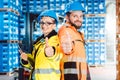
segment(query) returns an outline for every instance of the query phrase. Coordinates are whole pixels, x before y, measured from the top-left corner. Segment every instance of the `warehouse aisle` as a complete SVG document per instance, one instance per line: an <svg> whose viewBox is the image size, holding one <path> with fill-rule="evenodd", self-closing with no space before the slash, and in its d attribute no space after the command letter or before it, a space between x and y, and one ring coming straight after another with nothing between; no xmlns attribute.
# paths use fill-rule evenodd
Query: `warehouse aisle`
<svg viewBox="0 0 120 80"><path fill-rule="evenodd" d="M92 79L90 80L116 80L116 65L112 64L106 64L105 66L91 67L90 68L91 77Z"/></svg>

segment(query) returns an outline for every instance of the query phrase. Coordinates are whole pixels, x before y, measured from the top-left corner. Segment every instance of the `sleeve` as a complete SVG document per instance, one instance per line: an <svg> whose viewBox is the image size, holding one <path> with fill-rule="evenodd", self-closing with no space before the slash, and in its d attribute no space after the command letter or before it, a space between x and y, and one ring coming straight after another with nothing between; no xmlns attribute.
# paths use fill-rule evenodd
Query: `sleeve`
<svg viewBox="0 0 120 80"><path fill-rule="evenodd" d="M28 61L24 61L23 59L20 60L22 65L23 66L30 69L33 68L34 64L34 58L35 54L34 56L35 52L35 49L33 49L32 54L30 53L26 53L28 57Z"/></svg>
<svg viewBox="0 0 120 80"><path fill-rule="evenodd" d="M74 40L71 34L73 33L69 32L72 30L69 28L67 28L63 26L58 32L58 34L60 42L60 47L62 52L66 54L71 54L74 50ZM64 46L65 46L65 47L64 48Z"/></svg>
<svg viewBox="0 0 120 80"><path fill-rule="evenodd" d="M49 42L50 46L52 46L54 49L54 55L51 57L47 57L48 59L53 60L60 60L61 58L61 54L59 45L59 41L58 36L52 36L54 37L50 38Z"/></svg>
<svg viewBox="0 0 120 80"><path fill-rule="evenodd" d="M32 64L31 59L33 62L33 58L31 54L29 53L27 53L28 59L28 61L24 61L23 59L20 60L22 65L23 66L30 69L32 68L31 62Z"/></svg>
<svg viewBox="0 0 120 80"><path fill-rule="evenodd" d="M83 55L85 56L83 56L85 60L84 59L82 63L81 61L81 70L82 76L82 80L86 80L87 74L87 68L88 66L86 62L86 54ZM84 35L81 31L80 33L81 37L84 43L85 43L84 39ZM84 51L84 53L85 53L85 52Z"/></svg>
<svg viewBox="0 0 120 80"><path fill-rule="evenodd" d="M86 80L87 76L87 63L85 62L81 62L81 80Z"/></svg>

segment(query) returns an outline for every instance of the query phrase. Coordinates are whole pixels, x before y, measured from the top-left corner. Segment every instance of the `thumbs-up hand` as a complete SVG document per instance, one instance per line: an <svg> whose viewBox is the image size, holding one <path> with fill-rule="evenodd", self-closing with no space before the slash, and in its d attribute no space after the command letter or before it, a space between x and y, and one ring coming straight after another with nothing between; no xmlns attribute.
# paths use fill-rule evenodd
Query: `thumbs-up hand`
<svg viewBox="0 0 120 80"><path fill-rule="evenodd" d="M62 49L65 55L66 54L71 54L72 48L73 50L73 45L72 38L69 32L66 31L66 34L61 36L61 41L60 39Z"/></svg>
<svg viewBox="0 0 120 80"><path fill-rule="evenodd" d="M27 57L28 58L27 54L20 49L19 52L20 52L20 56L23 60L27 61Z"/></svg>
<svg viewBox="0 0 120 80"><path fill-rule="evenodd" d="M48 37L46 37L45 40L45 53L47 57L50 57L54 55L54 51L53 47L49 45L48 41Z"/></svg>

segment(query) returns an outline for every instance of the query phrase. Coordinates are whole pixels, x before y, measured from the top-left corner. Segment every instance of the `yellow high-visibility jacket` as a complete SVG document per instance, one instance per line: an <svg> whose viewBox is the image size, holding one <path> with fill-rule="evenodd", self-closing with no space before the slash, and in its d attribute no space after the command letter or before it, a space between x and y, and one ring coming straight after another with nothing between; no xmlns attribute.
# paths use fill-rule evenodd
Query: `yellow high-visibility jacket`
<svg viewBox="0 0 120 80"><path fill-rule="evenodd" d="M60 72L60 61L62 57L62 55L60 51L59 42L59 40L56 32L54 31L53 31L46 37L48 37L48 41L49 45L53 47L55 52L54 56L50 57L48 57L46 56L44 51L45 49L45 40L43 39L46 39L42 36L34 45L34 47L32 53L33 54L28 54L28 64L24 64L22 63L25 67L29 68L33 68L32 76L31 76L33 80L60 80L61 73Z"/></svg>
<svg viewBox="0 0 120 80"><path fill-rule="evenodd" d="M58 34L60 40L61 41L59 42L64 41L63 38L67 40L70 40L68 39L68 35L69 35L73 43L71 52L68 54L64 54L64 52L62 48L62 44L61 46L61 50L63 51L63 57L61 61L61 67L62 75L61 80L86 80L87 70L86 54L85 52L84 43L85 43L83 38L84 38L83 34L77 31L77 29L73 26L68 23L66 23L59 29ZM68 33L70 34L67 34Z"/></svg>

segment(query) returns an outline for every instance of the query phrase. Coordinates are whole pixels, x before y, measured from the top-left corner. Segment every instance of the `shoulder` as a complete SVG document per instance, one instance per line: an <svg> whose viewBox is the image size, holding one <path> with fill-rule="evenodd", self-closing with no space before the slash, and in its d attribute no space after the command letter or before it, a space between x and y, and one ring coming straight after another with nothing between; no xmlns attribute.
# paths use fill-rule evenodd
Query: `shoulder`
<svg viewBox="0 0 120 80"><path fill-rule="evenodd" d="M70 25L65 23L63 24L62 25L59 29L58 32L58 34L63 33L67 30L68 30L68 29Z"/></svg>
<svg viewBox="0 0 120 80"><path fill-rule="evenodd" d="M84 36L84 33L83 32L79 32L81 36Z"/></svg>
<svg viewBox="0 0 120 80"><path fill-rule="evenodd" d="M83 32L79 32L79 33L82 37L83 39L84 37L84 33Z"/></svg>
<svg viewBox="0 0 120 80"><path fill-rule="evenodd" d="M55 36L51 36L49 39L49 41L53 41L51 42L55 41L58 41L59 39L58 40L58 35L53 35Z"/></svg>
<svg viewBox="0 0 120 80"><path fill-rule="evenodd" d="M83 32L78 32L81 34L79 35L84 35Z"/></svg>
<svg viewBox="0 0 120 80"><path fill-rule="evenodd" d="M38 44L40 41L44 36L43 35L39 37L33 42L33 45Z"/></svg>

